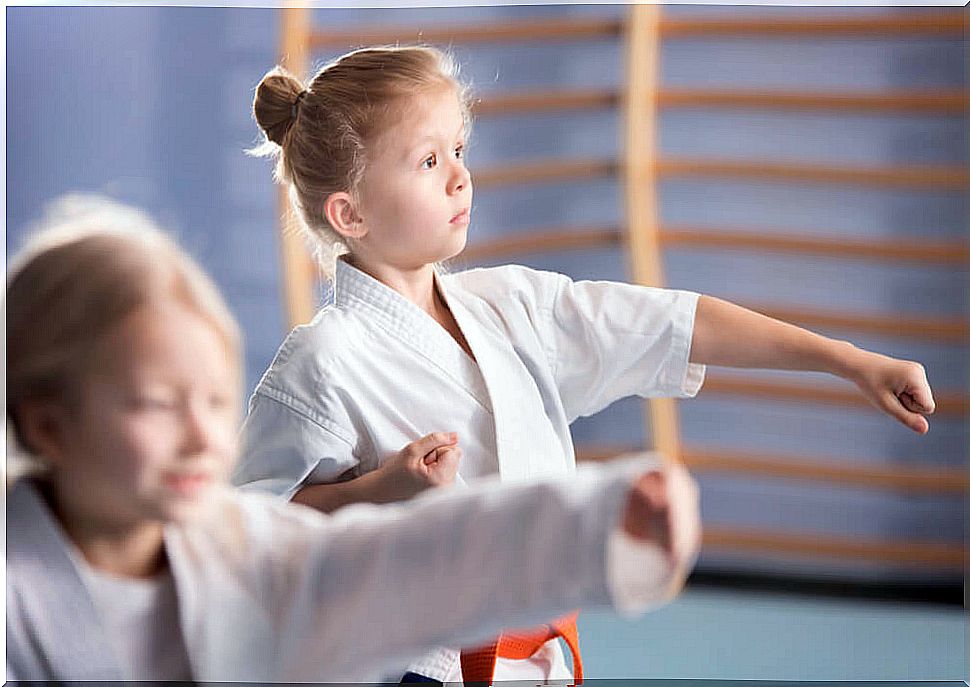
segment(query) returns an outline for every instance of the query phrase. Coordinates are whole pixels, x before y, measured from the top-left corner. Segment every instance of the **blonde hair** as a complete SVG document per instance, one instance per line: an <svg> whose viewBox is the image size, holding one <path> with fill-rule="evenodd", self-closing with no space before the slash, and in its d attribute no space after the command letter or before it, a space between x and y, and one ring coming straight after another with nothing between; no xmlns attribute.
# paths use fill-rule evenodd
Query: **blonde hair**
<svg viewBox="0 0 970 687"><path fill-rule="evenodd" d="M459 99L466 125L466 135L470 134L469 88L459 82L457 64L445 53L430 46L415 45L365 48L348 53L320 69L305 88L300 80L279 66L267 73L257 87L253 105L255 119L265 135L265 142L250 152L256 156L277 156L275 179L287 185L291 203L302 224L317 245L321 266L328 273L332 270L334 258L347 248L326 219L323 205L330 194L341 190L356 195L367 164L367 149L377 138L391 115L409 97L443 87L453 88Z"/></svg>
<svg viewBox="0 0 970 687"><path fill-rule="evenodd" d="M224 341L238 378L241 368L241 338L237 324L213 282L193 260L142 211L96 196L72 195L55 202L20 253L11 261L4 304L6 313L7 417L21 446L29 450L17 425L17 408L28 400L72 402L78 395L94 349L113 325L145 304L173 298L207 320Z"/></svg>

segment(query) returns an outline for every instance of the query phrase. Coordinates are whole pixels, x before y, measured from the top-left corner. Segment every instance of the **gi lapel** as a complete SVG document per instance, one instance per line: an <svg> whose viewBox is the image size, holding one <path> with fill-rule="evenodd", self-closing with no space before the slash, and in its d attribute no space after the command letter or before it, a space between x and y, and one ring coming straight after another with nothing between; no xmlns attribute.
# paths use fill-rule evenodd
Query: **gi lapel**
<svg viewBox="0 0 970 687"><path fill-rule="evenodd" d="M500 473L504 481L528 478L533 474L533 461L519 454L531 448L523 445L519 438L530 435L528 426L531 418L523 415L522 410L531 406L521 402L521 395L534 385L530 376L507 339L492 327L488 326L490 315L485 309L484 304L473 298L467 297L456 288L448 291L449 296L448 303L456 320L476 358L491 404L494 421L496 445Z"/></svg>
<svg viewBox="0 0 970 687"><path fill-rule="evenodd" d="M342 260L338 260L335 274L334 299L337 307L353 309L360 312L365 319L375 322L384 334L391 336L415 352L449 378L487 410L491 410L488 394L475 361L471 359L445 329L428 314L391 288Z"/></svg>
<svg viewBox="0 0 970 687"><path fill-rule="evenodd" d="M69 541L38 492L33 480L23 478L15 485L8 499L7 558L8 584L16 584L18 601L23 610L24 627L22 631L31 636L36 649L50 668L50 679L67 681L102 680L124 680L125 676L101 624L98 612L69 553L73 544Z"/></svg>

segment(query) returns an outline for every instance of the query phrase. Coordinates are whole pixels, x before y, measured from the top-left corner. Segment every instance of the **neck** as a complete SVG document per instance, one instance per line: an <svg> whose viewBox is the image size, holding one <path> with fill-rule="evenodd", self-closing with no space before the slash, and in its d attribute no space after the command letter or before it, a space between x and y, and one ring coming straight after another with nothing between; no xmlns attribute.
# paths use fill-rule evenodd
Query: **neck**
<svg viewBox="0 0 970 687"><path fill-rule="evenodd" d="M164 569L166 562L164 554L163 535L164 524L160 521L150 520L133 520L107 516L92 508L81 506L55 487L48 496L53 510L68 537L93 568L119 576L130 577L151 577Z"/></svg>
<svg viewBox="0 0 970 687"><path fill-rule="evenodd" d="M434 279L434 264L427 264L414 268L401 268L384 264L376 264L354 257L347 257L350 264L378 280L395 291L420 308L433 315L436 310L437 300L435 296Z"/></svg>

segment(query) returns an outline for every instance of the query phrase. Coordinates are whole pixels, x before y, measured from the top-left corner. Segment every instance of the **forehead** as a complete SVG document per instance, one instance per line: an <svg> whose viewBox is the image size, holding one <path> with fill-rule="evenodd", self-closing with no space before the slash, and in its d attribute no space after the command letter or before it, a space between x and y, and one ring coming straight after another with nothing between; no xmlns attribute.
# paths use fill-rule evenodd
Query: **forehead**
<svg viewBox="0 0 970 687"><path fill-rule="evenodd" d="M414 144L417 139L428 138L450 138L459 133L464 124L464 113L457 91L449 85L425 92L405 97L388 113L391 125L386 128L381 138L381 143L386 146L406 147Z"/></svg>
<svg viewBox="0 0 970 687"><path fill-rule="evenodd" d="M132 312L112 328L96 348L96 367L110 375L130 376L148 372L158 372L186 379L205 379L228 378L235 374L237 365L236 354L232 346L212 323L196 311L171 298L162 302L146 304Z"/></svg>

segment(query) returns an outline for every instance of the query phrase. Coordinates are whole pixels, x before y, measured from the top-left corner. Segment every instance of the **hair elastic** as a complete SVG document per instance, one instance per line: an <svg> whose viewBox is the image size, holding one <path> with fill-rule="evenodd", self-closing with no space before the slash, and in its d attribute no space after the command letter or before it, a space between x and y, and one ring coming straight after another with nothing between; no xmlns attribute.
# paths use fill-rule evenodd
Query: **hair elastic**
<svg viewBox="0 0 970 687"><path fill-rule="evenodd" d="M305 88L297 95L292 105L291 110L291 118L296 118L298 110L298 107L301 101L306 95L308 92Z"/></svg>

